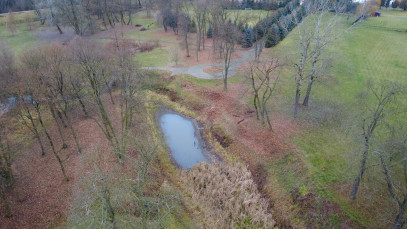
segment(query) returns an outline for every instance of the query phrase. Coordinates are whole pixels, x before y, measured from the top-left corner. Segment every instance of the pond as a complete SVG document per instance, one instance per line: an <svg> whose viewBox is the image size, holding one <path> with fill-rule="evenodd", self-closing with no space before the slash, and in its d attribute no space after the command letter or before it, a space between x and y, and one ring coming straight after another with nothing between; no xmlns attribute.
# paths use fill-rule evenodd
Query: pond
<svg viewBox="0 0 407 229"><path fill-rule="evenodd" d="M14 108L12 107L16 106L16 97L9 97L11 98L7 98L7 102L2 103L0 100L0 116L9 111L9 109Z"/></svg>
<svg viewBox="0 0 407 229"><path fill-rule="evenodd" d="M197 128L192 121L180 115L173 113L164 113L159 117L160 127L161 127L167 143L171 152L173 158L178 166L184 169L188 170L193 166L203 161L210 162L209 158L203 154L203 148L202 144L200 140L197 136L199 132L196 128Z"/></svg>

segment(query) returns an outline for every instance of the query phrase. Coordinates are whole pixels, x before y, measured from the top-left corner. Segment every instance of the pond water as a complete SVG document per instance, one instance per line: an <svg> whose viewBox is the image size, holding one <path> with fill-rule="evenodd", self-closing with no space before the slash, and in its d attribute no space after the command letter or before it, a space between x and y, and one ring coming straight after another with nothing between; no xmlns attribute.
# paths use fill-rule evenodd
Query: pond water
<svg viewBox="0 0 407 229"><path fill-rule="evenodd" d="M165 137L167 143L171 151L173 157L176 162L181 168L189 170L193 166L203 161L210 162L210 161L203 153L202 147L200 141L196 135L196 128L191 120L185 118L180 115L172 113L166 113L161 115L159 121Z"/></svg>
<svg viewBox="0 0 407 229"><path fill-rule="evenodd" d="M14 107L15 105L16 107L16 97L11 97L7 99L7 102L1 103L0 101L0 116L5 113L9 111L8 110Z"/></svg>

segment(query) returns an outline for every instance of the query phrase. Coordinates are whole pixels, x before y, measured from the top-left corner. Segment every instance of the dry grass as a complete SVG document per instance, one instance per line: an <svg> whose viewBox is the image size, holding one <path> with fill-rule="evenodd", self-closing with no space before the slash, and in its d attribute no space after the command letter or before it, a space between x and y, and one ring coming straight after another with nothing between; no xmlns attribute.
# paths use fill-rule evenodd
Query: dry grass
<svg viewBox="0 0 407 229"><path fill-rule="evenodd" d="M184 171L181 176L195 204L196 213L201 216L203 228L273 228L275 224L271 214L268 211L268 202L262 198L260 194L249 170L243 164L229 165L225 163L219 164L213 164L201 163L194 167L188 172Z"/></svg>

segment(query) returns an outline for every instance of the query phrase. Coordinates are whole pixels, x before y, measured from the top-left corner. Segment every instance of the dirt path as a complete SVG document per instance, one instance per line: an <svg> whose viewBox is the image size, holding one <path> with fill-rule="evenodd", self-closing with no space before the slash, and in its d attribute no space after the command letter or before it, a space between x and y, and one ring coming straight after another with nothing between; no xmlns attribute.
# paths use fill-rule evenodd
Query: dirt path
<svg viewBox="0 0 407 229"><path fill-rule="evenodd" d="M183 68L161 67L144 67L141 69L158 70L170 71L172 72L171 76L179 74L188 74L198 78L207 79L218 79L222 78L222 73L211 74L204 72L205 67L206 68L213 67L219 67L223 68L223 63L211 63L207 64L203 64L197 65L191 67ZM254 49L251 49L247 51L237 59L231 61L229 71L229 77L230 77L236 74L240 65L251 60L254 56L255 52Z"/></svg>

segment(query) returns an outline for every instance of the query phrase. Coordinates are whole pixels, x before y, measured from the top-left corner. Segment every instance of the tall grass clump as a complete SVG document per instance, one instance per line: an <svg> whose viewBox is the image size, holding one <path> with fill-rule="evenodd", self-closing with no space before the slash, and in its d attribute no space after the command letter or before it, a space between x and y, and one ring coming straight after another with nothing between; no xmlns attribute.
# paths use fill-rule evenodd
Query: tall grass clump
<svg viewBox="0 0 407 229"><path fill-rule="evenodd" d="M198 214L202 220L203 228L273 228L275 224L271 214L268 211L268 202L262 198L258 191L255 183L249 170L243 164L229 165L225 163L219 164L213 163L214 164L201 163L195 166L189 171L182 172L182 180L186 183L187 191L190 194Z"/></svg>

